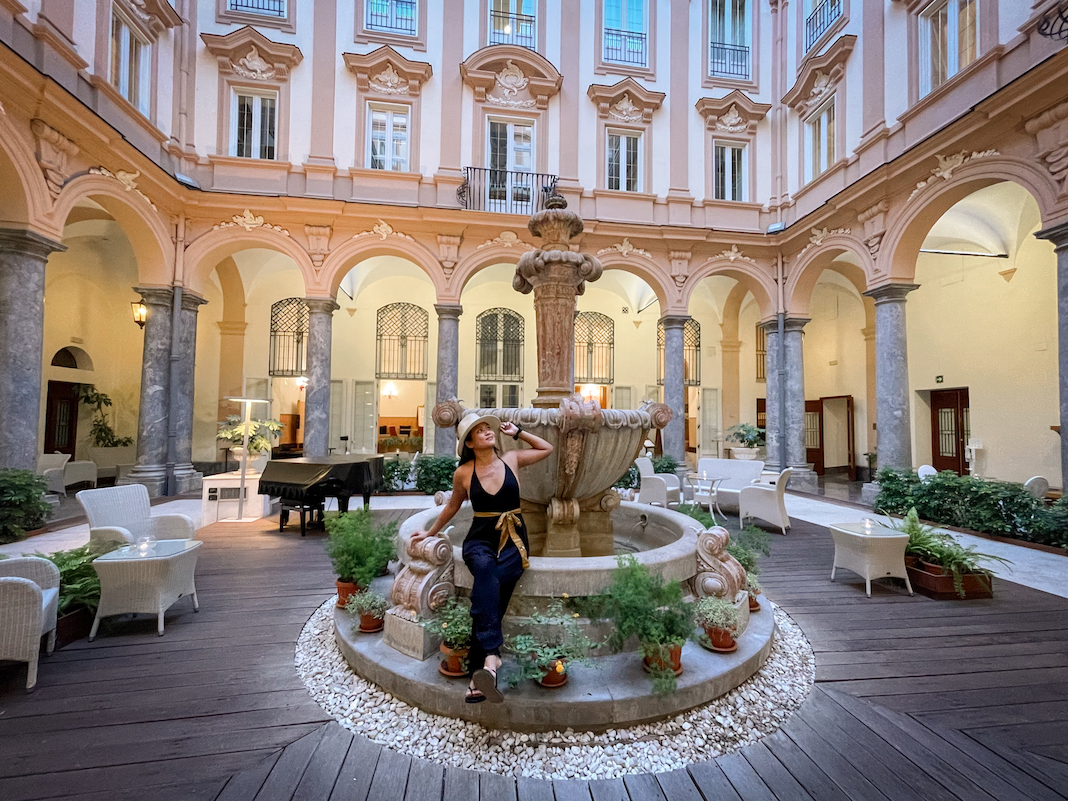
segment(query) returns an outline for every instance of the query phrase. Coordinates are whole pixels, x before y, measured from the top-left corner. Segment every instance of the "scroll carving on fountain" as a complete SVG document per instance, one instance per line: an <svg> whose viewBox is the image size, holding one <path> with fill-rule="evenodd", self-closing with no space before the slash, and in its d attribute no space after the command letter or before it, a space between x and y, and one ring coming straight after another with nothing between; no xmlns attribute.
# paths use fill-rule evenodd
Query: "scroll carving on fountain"
<svg viewBox="0 0 1068 801"><path fill-rule="evenodd" d="M407 551L410 560L400 571L392 585L390 597L395 606L388 612L403 619L415 622L440 608L456 591L454 583L454 556L451 542L443 535L408 544Z"/></svg>
<svg viewBox="0 0 1068 801"><path fill-rule="evenodd" d="M725 550L729 540L729 532L723 527L715 526L698 534L696 557L697 561L697 573L693 580L695 593L698 597L715 597L725 599L733 603L738 600L740 593L746 593L746 572L739 562Z"/></svg>

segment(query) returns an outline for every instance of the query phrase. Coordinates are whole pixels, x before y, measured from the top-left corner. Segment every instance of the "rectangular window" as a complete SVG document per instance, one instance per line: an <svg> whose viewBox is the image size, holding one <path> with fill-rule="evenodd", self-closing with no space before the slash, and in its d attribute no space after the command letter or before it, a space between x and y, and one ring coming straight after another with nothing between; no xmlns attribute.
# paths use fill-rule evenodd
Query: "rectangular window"
<svg viewBox="0 0 1068 801"><path fill-rule="evenodd" d="M150 77L149 60L150 47L135 31L130 23L119 12L113 11L111 34L110 61L110 81L120 94L141 112L147 116L149 112L149 81Z"/></svg>
<svg viewBox="0 0 1068 801"><path fill-rule="evenodd" d="M497 386L494 384L481 384L479 387L479 408L498 408L496 403L497 393Z"/></svg>
<svg viewBox="0 0 1068 801"><path fill-rule="evenodd" d="M513 44L536 50L536 21L534 0L492 0L490 8L489 33L489 44Z"/></svg>
<svg viewBox="0 0 1068 801"><path fill-rule="evenodd" d="M399 171L404 172L408 171L409 159L409 109L405 107L373 106L368 108L370 124L368 164L371 169Z"/></svg>
<svg viewBox="0 0 1068 801"><path fill-rule="evenodd" d="M842 0L806 0L805 5L806 18L805 27L805 47L806 51L812 47L842 14Z"/></svg>
<svg viewBox="0 0 1068 801"><path fill-rule="evenodd" d="M479 408L519 408L520 402L520 384L479 384ZM497 404L498 393L500 398L500 405Z"/></svg>
<svg viewBox="0 0 1068 801"><path fill-rule="evenodd" d="M711 0L709 24L710 42L709 75L746 79L750 78L750 27L748 11L749 0Z"/></svg>
<svg viewBox="0 0 1068 801"><path fill-rule="evenodd" d="M974 61L977 54L977 24L978 4L977 0L941 0L920 14L920 95L924 96L940 86Z"/></svg>
<svg viewBox="0 0 1068 801"><path fill-rule="evenodd" d="M756 378L758 382L765 382L767 373L766 368L767 355L766 348L766 331L761 327L757 325L755 338L756 362Z"/></svg>
<svg viewBox="0 0 1068 801"><path fill-rule="evenodd" d="M529 214L535 186L534 163L534 125L526 121L489 120L488 178L485 185L486 201L485 207L489 210Z"/></svg>
<svg viewBox="0 0 1068 801"><path fill-rule="evenodd" d="M814 180L836 162L835 136L836 131L835 110L835 99L833 98L810 117L806 124L807 149L806 158L806 180Z"/></svg>
<svg viewBox="0 0 1068 801"><path fill-rule="evenodd" d="M647 38L644 0L604 0L603 60L642 67L647 66Z"/></svg>
<svg viewBox="0 0 1068 801"><path fill-rule="evenodd" d="M746 200L745 182L746 170L746 148L742 145L719 142L715 142L713 150L714 174L714 198L719 200L742 201Z"/></svg>
<svg viewBox="0 0 1068 801"><path fill-rule="evenodd" d="M635 192L641 191L640 172L641 152L640 143L642 134L608 131L607 136L607 189Z"/></svg>
<svg viewBox="0 0 1068 801"><path fill-rule="evenodd" d="M367 0L365 27L369 30L383 31L413 36L417 34L417 0Z"/></svg>
<svg viewBox="0 0 1068 801"><path fill-rule="evenodd" d="M241 157L274 160L276 155L277 96L273 93L255 93L246 89L234 90L231 112L233 132L231 146L231 155Z"/></svg>
<svg viewBox="0 0 1068 801"><path fill-rule="evenodd" d="M228 10L233 11L251 13L283 19L287 18L286 0L228 0Z"/></svg>

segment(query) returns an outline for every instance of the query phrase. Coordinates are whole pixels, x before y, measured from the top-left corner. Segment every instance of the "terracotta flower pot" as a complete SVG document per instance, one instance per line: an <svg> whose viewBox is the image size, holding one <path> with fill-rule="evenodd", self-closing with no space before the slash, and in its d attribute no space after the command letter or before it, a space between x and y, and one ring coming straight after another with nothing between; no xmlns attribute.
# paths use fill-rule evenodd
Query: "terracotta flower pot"
<svg viewBox="0 0 1068 801"><path fill-rule="evenodd" d="M542 686L548 688L553 688L560 687L567 683L568 679L565 662L562 660L556 660L550 667L542 677L535 680Z"/></svg>
<svg viewBox="0 0 1068 801"><path fill-rule="evenodd" d="M361 612L360 619L359 631L365 633L374 633L382 630L384 626L384 618L371 614Z"/></svg>
<svg viewBox="0 0 1068 801"><path fill-rule="evenodd" d="M339 579L336 583L338 598L337 607L344 608L349 600L350 596L360 591L360 587L357 584L349 582L344 582Z"/></svg>
<svg viewBox="0 0 1068 801"><path fill-rule="evenodd" d="M681 674L683 670L681 663L681 645L672 645L669 651L669 660L670 664L666 665L662 659L658 656L643 658L643 667L646 671L657 670L662 670L668 667L673 670L676 676Z"/></svg>
<svg viewBox="0 0 1068 801"><path fill-rule="evenodd" d="M749 610L751 613L760 611L761 606L756 596L752 594L748 594L748 600Z"/></svg>
<svg viewBox="0 0 1068 801"><path fill-rule="evenodd" d="M705 632L711 644L712 650L719 652L728 653L737 650L737 644L732 634L729 630L715 627L706 627Z"/></svg>
<svg viewBox="0 0 1068 801"><path fill-rule="evenodd" d="M908 567L917 567L920 561L918 556L914 555L906 555L904 558L905 565Z"/></svg>
<svg viewBox="0 0 1068 801"><path fill-rule="evenodd" d="M926 561L921 561L921 564L924 571L937 576L947 575L945 569L940 565L933 564Z"/></svg>
<svg viewBox="0 0 1068 801"><path fill-rule="evenodd" d="M439 671L441 674L451 678L462 677L466 676L468 671L464 669L464 662L469 652L469 648L465 647L452 649L443 642L440 646L440 651L447 657L439 663Z"/></svg>

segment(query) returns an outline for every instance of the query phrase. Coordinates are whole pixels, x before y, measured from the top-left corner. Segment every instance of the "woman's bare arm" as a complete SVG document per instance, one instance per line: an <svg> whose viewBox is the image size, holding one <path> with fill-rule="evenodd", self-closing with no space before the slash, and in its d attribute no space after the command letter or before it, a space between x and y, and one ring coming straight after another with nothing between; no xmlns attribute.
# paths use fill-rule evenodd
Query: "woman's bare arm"
<svg viewBox="0 0 1068 801"><path fill-rule="evenodd" d="M548 457L553 451L553 445L547 441L527 431L522 431L519 435L518 440L523 442L530 446L529 448L510 450L507 455L514 455L516 468L519 468L534 464ZM502 435L513 436L518 428L512 423L504 423L501 428Z"/></svg>
<svg viewBox="0 0 1068 801"><path fill-rule="evenodd" d="M448 502L444 507L434 523L428 530L415 532L411 537L412 541L417 542L428 537L437 536L444 528L459 510L463 502L467 497L467 492L463 479L463 470L458 468L454 475L452 493Z"/></svg>

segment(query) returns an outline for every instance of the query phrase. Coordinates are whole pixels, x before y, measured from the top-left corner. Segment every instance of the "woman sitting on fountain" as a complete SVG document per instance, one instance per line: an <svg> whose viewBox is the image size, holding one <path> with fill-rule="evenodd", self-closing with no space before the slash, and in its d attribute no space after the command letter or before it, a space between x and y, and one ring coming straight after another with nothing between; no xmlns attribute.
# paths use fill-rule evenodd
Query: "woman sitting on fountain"
<svg viewBox="0 0 1068 801"><path fill-rule="evenodd" d="M466 703L499 702L504 699L497 685L496 674L501 664L500 651L503 644L502 620L517 582L528 565L528 539L520 508L520 492L516 471L550 456L554 448L550 443L509 422L502 425L500 419L491 415L482 416L466 414L457 427L457 451L460 462L454 476L451 498L429 530L412 534L413 541L438 535L456 513L465 499L470 498L474 516L471 528L462 547L463 558L474 579L471 591L473 634L469 663L475 670L465 698ZM497 431L529 444L530 449L513 449L501 456L497 443Z"/></svg>

